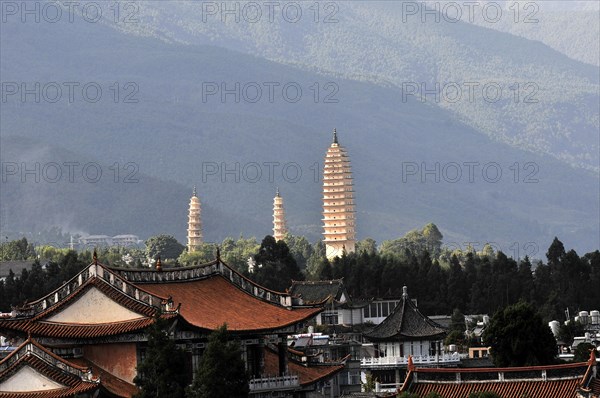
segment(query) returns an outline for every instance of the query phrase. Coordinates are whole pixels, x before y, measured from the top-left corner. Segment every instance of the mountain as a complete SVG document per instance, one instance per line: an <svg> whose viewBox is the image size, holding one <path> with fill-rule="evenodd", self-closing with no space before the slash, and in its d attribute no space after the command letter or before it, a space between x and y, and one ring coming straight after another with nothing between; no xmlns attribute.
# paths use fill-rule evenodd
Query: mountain
<svg viewBox="0 0 600 398"><path fill-rule="evenodd" d="M513 14L505 11L497 21L480 26L468 22L466 6L460 8L464 16L457 21L427 11L428 4L447 11L443 2L429 3L394 1L349 1L322 3L301 3L296 7L251 7L252 2L237 2L228 8L225 3L214 3L212 8L185 1L141 2L136 12L137 24L117 24L118 29L134 34L156 37L166 41L217 46L256 55L284 64L291 64L329 76L372 82L382 86L394 85L402 89L409 88L433 105L452 111L456 117L480 132L515 147L550 155L570 165L599 172L600 89L598 67L576 61L543 43L503 32L507 31L537 40L550 34L563 36L560 49L569 46L592 56L595 51L587 51L575 43L590 41L584 48L596 48L598 12L588 11L570 14L569 29L565 30L561 22L549 20L554 13L541 6L539 22L532 25L541 33L528 35L524 22L532 12L522 4L516 24ZM481 4L473 22L490 17ZM574 37L583 27L590 32Z"/></svg>
<svg viewBox="0 0 600 398"><path fill-rule="evenodd" d="M115 163L124 174L124 166L132 162L144 178L131 186L115 183L91 184L85 181L61 185L16 183L10 175L1 187L5 229L19 231L51 225L92 233L134 233L144 237L163 231L184 240L188 199L193 185L197 185L202 204L206 239L216 241L228 235L263 236L271 232L271 201L278 185L284 197L291 230L317 240L321 234L320 169L334 126L350 155L354 170L359 238L372 237L379 241L400 236L409 230L434 221L441 229L447 243L464 248L469 241L477 248L490 241L509 253L541 255L554 236L580 251L598 249L598 177L594 172L573 168L556 159L526 151L488 137L451 111L406 95L395 84L345 78L294 65L288 65L216 46L192 44L123 32L105 24L77 20L73 23L1 24L2 50L0 65L3 82L39 84L47 90L38 104L33 96L10 95L0 109L2 164L39 162L96 161L109 176ZM64 88L67 81L102 89L102 98L93 103L93 91L86 96L78 89L72 102L65 93L55 102L51 102L52 81ZM237 83L246 88L238 103L234 95L208 95L207 91L224 83L231 89ZM565 58L564 62L584 74L588 67ZM270 102L267 86L273 83L280 84ZM266 162L279 162L272 179ZM438 167L439 181L424 171ZM264 91L255 103L253 91L257 85ZM293 89L300 86L302 94L296 103ZM468 164L478 164L471 179ZM279 90L286 84L292 89L288 94ZM38 148L53 148L48 155ZM497 182L494 171L502 172ZM207 173L217 167L218 174ZM115 101L116 86L120 95ZM416 167L420 172L409 174Z"/></svg>
<svg viewBox="0 0 600 398"><path fill-rule="evenodd" d="M501 6L502 12L512 17L490 22L486 21L482 13L474 13L473 23L485 27L506 32L532 40L541 42L573 59L596 66L600 66L600 43L597 39L600 35L600 3L593 1L552 1L532 2L528 0L510 0L498 1L493 2ZM481 7L491 1L481 2Z"/></svg>

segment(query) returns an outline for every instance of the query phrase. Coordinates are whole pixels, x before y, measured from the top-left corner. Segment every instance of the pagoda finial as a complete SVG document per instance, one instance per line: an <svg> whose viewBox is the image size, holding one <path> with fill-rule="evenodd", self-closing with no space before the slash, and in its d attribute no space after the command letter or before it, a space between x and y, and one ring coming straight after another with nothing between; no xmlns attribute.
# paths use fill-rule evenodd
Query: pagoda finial
<svg viewBox="0 0 600 398"><path fill-rule="evenodd" d="M333 142L334 144L338 144L338 141L336 128L334 128L333 133Z"/></svg>
<svg viewBox="0 0 600 398"><path fill-rule="evenodd" d="M193 190L193 197L197 197L197 192L196 185L194 185Z"/></svg>
<svg viewBox="0 0 600 398"><path fill-rule="evenodd" d="M96 265L97 265L98 261L97 253L96 249L94 249L93 254L93 264Z"/></svg>
<svg viewBox="0 0 600 398"><path fill-rule="evenodd" d="M156 270L158 271L162 271L162 266L160 254L157 258L156 263Z"/></svg>
<svg viewBox="0 0 600 398"><path fill-rule="evenodd" d="M408 297L407 286L403 286L403 293L402 295L403 299L407 299Z"/></svg>
<svg viewBox="0 0 600 398"><path fill-rule="evenodd" d="M279 188L278 186L276 189L276 197L280 197L280 193Z"/></svg>

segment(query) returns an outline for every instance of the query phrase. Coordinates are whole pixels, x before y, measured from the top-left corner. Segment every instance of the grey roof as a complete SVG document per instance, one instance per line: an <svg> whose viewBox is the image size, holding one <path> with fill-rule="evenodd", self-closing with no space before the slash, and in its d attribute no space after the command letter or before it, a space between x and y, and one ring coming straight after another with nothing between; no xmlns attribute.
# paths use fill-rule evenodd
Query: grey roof
<svg viewBox="0 0 600 398"><path fill-rule="evenodd" d="M397 305L392 313L381 323L374 328L371 332L365 333L365 337L371 340L383 341L390 340L414 340L426 338L438 338L443 337L447 330L421 313L409 297L404 286L404 293L401 302Z"/></svg>
<svg viewBox="0 0 600 398"><path fill-rule="evenodd" d="M6 277L9 275L9 271L12 270L16 276L20 276L23 269L30 269L32 266L35 260L15 260L11 261L0 261L0 277Z"/></svg>
<svg viewBox="0 0 600 398"><path fill-rule="evenodd" d="M289 291L291 295L301 297L305 303L319 303L324 301L330 296L334 298L334 300L339 301L343 293L348 298L345 288L341 279L336 280L314 281L293 281Z"/></svg>

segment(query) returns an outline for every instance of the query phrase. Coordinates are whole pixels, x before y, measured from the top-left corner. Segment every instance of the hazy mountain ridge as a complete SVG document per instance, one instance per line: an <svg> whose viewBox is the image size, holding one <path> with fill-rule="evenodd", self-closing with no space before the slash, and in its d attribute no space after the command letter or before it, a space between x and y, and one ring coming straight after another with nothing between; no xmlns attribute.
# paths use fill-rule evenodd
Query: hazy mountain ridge
<svg viewBox="0 0 600 398"><path fill-rule="evenodd" d="M596 171L600 170L599 147L597 132L600 126L597 110L600 105L599 94L598 68L575 61L541 43L463 22L422 23L418 16L402 22L402 10L398 4L387 2L334 2L340 8L335 12L323 9L317 24L310 10L304 9L306 17L295 23L289 23L280 17L271 22L265 17L255 24L229 17L224 24L220 14L209 15L197 4L186 2L140 2L140 24L118 27L135 34L152 35L186 43L215 45L264 57L277 62L294 65L356 80L395 84L401 88L415 83L420 87L416 95L424 90L433 89L436 83L462 85L463 99L454 103L446 95L437 100L429 96L428 100L443 108L452 110L462 120L493 138L517 147L551 155L571 165ZM482 89L488 82L502 86L502 99L496 102L486 102ZM480 84L474 101L466 100L468 90L464 82L475 82ZM322 23L326 16L332 13L337 23ZM524 103L527 98L536 103Z"/></svg>
<svg viewBox="0 0 600 398"><path fill-rule="evenodd" d="M3 78L8 81L94 81L106 87L115 82L137 82L140 102L131 104L107 100L92 104L84 101L34 104L12 100L2 106L2 137L9 135L23 135L39 143L58 145L76 153L91 154L106 164L136 162L142 174L185 185L136 184L136 195L161 197L162 202L138 202L132 214L111 213L104 202L98 205L97 188L82 184L69 191L69 200L80 205L72 208L57 207L52 195L37 195L35 202L15 201L27 188L19 186L1 203L13 217L6 228L15 229L76 217L75 228L97 234L115 230L144 235L146 230L171 233L184 240L189 193L194 184L198 185L207 239L219 240L228 235L263 235L270 234L272 198L277 185L283 193L292 232L305 234L312 240L320 238L321 180L316 175L331 139L331 129L337 126L341 142L350 152L356 184L359 238L371 236L378 240L393 238L431 221L440 226L447 242L498 242L507 252L512 243L536 242L541 249L556 235L571 246L586 252L597 247L599 206L596 191L588 189L599 184L592 173L569 168L556 161L511 148L491 140L456 120L450 112L409 98L404 102L400 90L364 82L336 79L338 103L315 102L308 86L330 81L321 75L216 47L170 44L156 39L125 35L102 25L37 25L3 25L3 56L0 62ZM284 100L236 103L202 99L202 82L265 82L269 81L298 82L307 94L296 104ZM498 183L485 182L479 173L471 184L465 175L458 183L421 181L420 175L403 178L402 171L407 162L426 167L471 161L500 164L505 177ZM268 162L297 163L304 173L297 183L279 174L271 182L264 173L259 182L202 175L203 164L243 165ZM119 204L122 185L109 184L105 203ZM528 161L538 165L537 183L523 183ZM509 167L517 161L521 174L515 183ZM177 196L161 195L161 190L179 192ZM100 210L106 224L95 223ZM26 145L21 147L28 159L32 157ZM13 189L3 183L2 192Z"/></svg>

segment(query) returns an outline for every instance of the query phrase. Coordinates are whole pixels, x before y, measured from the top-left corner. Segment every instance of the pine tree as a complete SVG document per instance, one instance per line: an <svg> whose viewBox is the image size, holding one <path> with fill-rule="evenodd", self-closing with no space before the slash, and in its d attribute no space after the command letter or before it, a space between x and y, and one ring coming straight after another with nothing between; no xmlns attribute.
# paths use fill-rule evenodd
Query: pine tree
<svg viewBox="0 0 600 398"><path fill-rule="evenodd" d="M164 319L157 315L155 322L151 327L147 329L148 335L148 344L144 360L137 368L138 375L134 378L134 382L140 389L139 393L135 395L135 398L181 398L185 397L185 386L190 382L189 377L185 371L185 366L186 360L184 352L177 348L173 340L170 339L167 332L168 322Z"/></svg>
<svg viewBox="0 0 600 398"><path fill-rule="evenodd" d="M188 398L239 398L248 397L249 391L248 380L248 376L242 356L240 345L236 342L229 340L226 324L225 324L211 334L205 351L202 356L196 374L193 384L188 390Z"/></svg>

